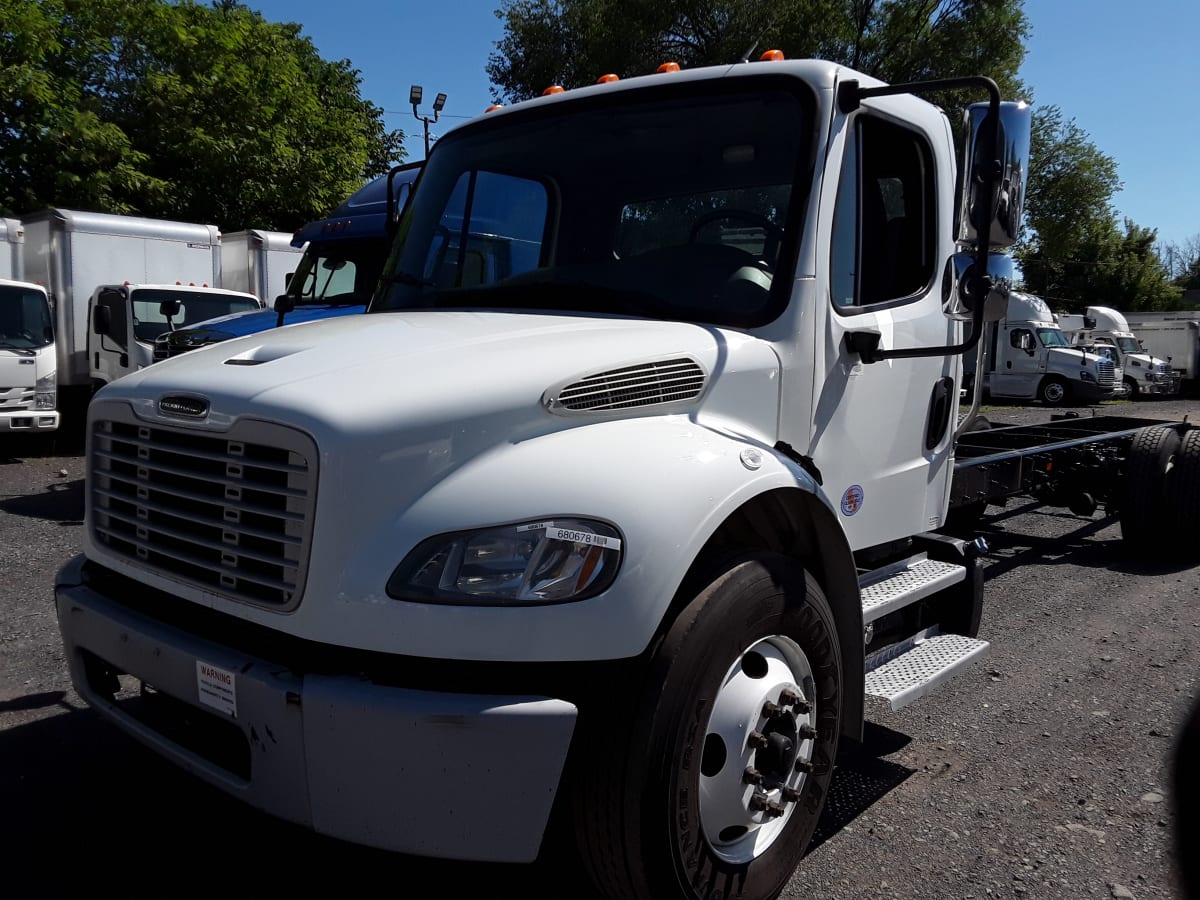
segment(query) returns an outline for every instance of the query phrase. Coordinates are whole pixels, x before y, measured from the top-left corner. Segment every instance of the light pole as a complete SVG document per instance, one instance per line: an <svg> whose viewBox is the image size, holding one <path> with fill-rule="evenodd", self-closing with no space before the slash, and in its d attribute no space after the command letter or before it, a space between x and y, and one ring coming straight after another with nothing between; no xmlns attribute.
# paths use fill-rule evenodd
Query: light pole
<svg viewBox="0 0 1200 900"><path fill-rule="evenodd" d="M413 109L414 117L423 122L424 128L424 141L425 157L428 158L430 147L429 126L431 121L436 123L445 105L447 97L446 93L438 93L433 104L433 117L422 116L418 111L423 95L423 88L419 85L412 85L410 91L410 102Z"/></svg>

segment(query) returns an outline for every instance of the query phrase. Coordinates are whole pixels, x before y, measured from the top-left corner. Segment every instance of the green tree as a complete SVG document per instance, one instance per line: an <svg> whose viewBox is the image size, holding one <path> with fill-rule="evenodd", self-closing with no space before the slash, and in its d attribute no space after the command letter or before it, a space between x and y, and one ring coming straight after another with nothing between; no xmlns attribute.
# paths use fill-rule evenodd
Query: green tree
<svg viewBox="0 0 1200 900"><path fill-rule="evenodd" d="M497 12L505 31L487 65L497 99L510 102L538 95L551 83L573 88L593 83L600 75L611 72L624 77L653 72L659 63L672 60L685 67L736 62L751 50L751 58L766 48L779 48L792 58L816 57L840 61L890 82L989 73L1006 89L1015 88L1028 26L1020 0L673 0L506 0Z"/></svg>
<svg viewBox="0 0 1200 900"><path fill-rule="evenodd" d="M403 156L401 132L384 129L382 110L360 96L360 76L347 60L325 62L297 24L274 24L235 1L204 6L187 0L0 0L0 48L4 49L0 101L0 205L14 214L54 205L212 222L228 231L251 226L289 230L323 214L359 186Z"/></svg>

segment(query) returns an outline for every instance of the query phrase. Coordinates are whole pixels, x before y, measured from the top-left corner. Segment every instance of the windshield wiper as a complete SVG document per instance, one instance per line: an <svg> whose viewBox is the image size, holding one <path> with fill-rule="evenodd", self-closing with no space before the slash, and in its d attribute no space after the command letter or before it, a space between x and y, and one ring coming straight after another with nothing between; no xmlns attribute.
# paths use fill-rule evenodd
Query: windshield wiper
<svg viewBox="0 0 1200 900"><path fill-rule="evenodd" d="M35 356L36 354L33 349L23 348L0 344L0 349L10 351L19 356Z"/></svg>

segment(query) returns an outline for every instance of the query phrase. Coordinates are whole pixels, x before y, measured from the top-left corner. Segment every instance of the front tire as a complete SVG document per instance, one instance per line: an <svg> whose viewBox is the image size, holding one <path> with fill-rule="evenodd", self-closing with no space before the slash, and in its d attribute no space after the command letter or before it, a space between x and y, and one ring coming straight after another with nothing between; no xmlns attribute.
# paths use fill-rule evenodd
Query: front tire
<svg viewBox="0 0 1200 900"><path fill-rule="evenodd" d="M1136 379L1127 376L1123 379L1127 389L1127 395L1130 400L1135 400L1139 398L1140 388Z"/></svg>
<svg viewBox="0 0 1200 900"><path fill-rule="evenodd" d="M827 600L814 578L791 560L771 554L753 554L733 561L692 599L675 619L653 656L632 720L615 709L601 727L608 739L579 741L583 772L575 802L579 848L598 888L605 896L649 900L777 897L802 857L821 814L833 770L841 724L842 667L835 625Z"/></svg>
<svg viewBox="0 0 1200 900"><path fill-rule="evenodd" d="M1048 376L1040 383L1038 394L1041 401L1045 406L1054 407L1062 406L1068 398L1068 386L1064 380L1055 376Z"/></svg>

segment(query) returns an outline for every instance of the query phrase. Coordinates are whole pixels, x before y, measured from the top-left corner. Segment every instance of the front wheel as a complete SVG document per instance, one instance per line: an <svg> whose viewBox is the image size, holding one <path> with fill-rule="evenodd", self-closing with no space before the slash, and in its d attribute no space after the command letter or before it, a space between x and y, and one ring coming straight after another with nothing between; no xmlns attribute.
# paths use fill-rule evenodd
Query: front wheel
<svg viewBox="0 0 1200 900"><path fill-rule="evenodd" d="M1136 379L1130 377L1126 377L1123 379L1127 389L1127 397L1132 400L1137 399L1140 393L1140 388Z"/></svg>
<svg viewBox="0 0 1200 900"><path fill-rule="evenodd" d="M1066 401L1068 394L1068 387L1064 380L1055 376L1049 376L1044 378L1039 387L1039 398L1044 405L1054 407L1063 405Z"/></svg>
<svg viewBox="0 0 1200 900"><path fill-rule="evenodd" d="M608 739L578 742L586 757L575 803L581 854L604 896L653 900L716 898L774 898L781 892L810 842L828 791L841 728L842 668L835 626L828 603L815 579L789 559L758 553L730 564L688 603L668 631L651 662L647 681L628 727L615 710L603 729Z"/></svg>

